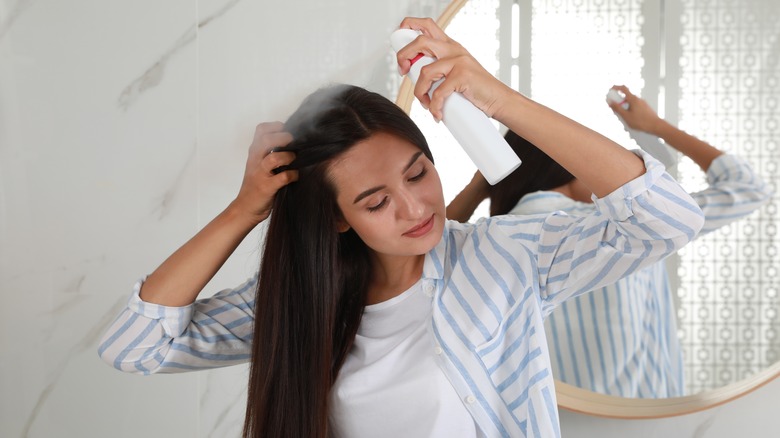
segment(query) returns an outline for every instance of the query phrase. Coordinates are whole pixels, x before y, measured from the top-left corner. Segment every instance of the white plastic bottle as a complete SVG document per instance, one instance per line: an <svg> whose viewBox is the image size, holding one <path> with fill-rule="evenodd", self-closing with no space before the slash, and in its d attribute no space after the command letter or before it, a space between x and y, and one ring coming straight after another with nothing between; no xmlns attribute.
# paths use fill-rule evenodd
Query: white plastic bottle
<svg viewBox="0 0 780 438"><path fill-rule="evenodd" d="M618 90L613 88L610 88L607 94L607 101L614 103L618 103L623 109L628 110L629 106L628 101L627 103L625 94Z"/></svg>
<svg viewBox="0 0 780 438"><path fill-rule="evenodd" d="M442 121L476 166L489 184L494 185L507 176L521 164L520 160L500 133L485 114L457 91L446 98L442 110ZM409 44L421 34L417 31L410 29L397 29L391 36L391 44L395 52ZM412 66L408 74L412 82L416 83L419 77L420 69L424 66L434 62L434 58L426 56L419 56L412 61ZM433 83L428 93L430 95L444 79Z"/></svg>

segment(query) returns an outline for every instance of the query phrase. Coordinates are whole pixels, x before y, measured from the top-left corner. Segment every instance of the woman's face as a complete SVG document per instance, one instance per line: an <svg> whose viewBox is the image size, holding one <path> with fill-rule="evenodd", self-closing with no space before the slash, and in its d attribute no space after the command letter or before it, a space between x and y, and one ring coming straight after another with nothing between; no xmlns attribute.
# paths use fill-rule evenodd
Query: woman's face
<svg viewBox="0 0 780 438"><path fill-rule="evenodd" d="M445 218L445 208L441 183L433 163L412 143L391 134L377 133L352 147L334 162L328 171L335 185L338 205L343 215L344 223L340 231L345 231L351 227L370 248L380 254L395 256L405 256L425 254L441 240Z"/></svg>

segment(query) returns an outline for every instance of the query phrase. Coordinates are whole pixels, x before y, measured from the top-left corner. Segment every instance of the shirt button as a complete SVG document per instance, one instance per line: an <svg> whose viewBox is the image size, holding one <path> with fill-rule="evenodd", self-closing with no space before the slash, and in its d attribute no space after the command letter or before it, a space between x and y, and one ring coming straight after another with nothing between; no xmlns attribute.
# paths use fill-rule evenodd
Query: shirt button
<svg viewBox="0 0 780 438"><path fill-rule="evenodd" d="M427 297L432 297L434 294L434 286L430 283L425 285L424 290L425 295L429 296Z"/></svg>
<svg viewBox="0 0 780 438"><path fill-rule="evenodd" d="M435 354L440 355L443 353L442 347L436 346L434 350Z"/></svg>
<svg viewBox="0 0 780 438"><path fill-rule="evenodd" d="M465 400L468 404L473 404L476 400L476 398L472 395L470 395L466 397Z"/></svg>

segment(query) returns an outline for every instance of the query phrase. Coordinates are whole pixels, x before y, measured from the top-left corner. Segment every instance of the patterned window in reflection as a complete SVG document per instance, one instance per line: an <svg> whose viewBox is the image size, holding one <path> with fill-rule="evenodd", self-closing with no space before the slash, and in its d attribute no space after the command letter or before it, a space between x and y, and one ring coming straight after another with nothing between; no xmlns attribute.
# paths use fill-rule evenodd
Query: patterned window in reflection
<svg viewBox="0 0 780 438"><path fill-rule="evenodd" d="M702 1L683 0L679 23L669 23L680 28L681 55L679 59L680 127L724 150L735 153L747 159L759 174L777 190L780 134L777 109L780 96L780 3L771 0L742 2L723 0ZM686 358L688 389L691 393L736 382L770 365L779 359L778 319L780 278L777 202L776 197L760 211L743 220L698 239L680 253L680 326ZM686 159L679 164L681 184L692 190L705 184L701 173L692 161Z"/></svg>
<svg viewBox="0 0 780 438"><path fill-rule="evenodd" d="M532 29L524 41L531 59L512 59L522 74L531 75L527 92L535 99L631 148L635 146L603 102L605 92L611 85L624 83L654 106L666 119L721 149L744 157L778 191L778 105L780 86L780 3L772 0L753 0L745 2L726 0L515 0L515 5L531 19L519 21ZM685 357L687 394L731 384L779 361L780 317L777 202L776 198L754 215L698 240L669 260L673 284L678 286L679 329ZM681 183L691 192L705 187L704 174L686 157L678 167Z"/></svg>
<svg viewBox="0 0 780 438"><path fill-rule="evenodd" d="M642 0L534 0L531 4L530 70L531 82L530 95L537 101L613 139L619 144L631 147L637 147L605 102L606 93L612 85L623 84L638 93L643 89L646 80L654 80L642 74L646 62L642 52L646 37L657 38L657 29L651 29L642 13ZM528 1L516 0L522 11ZM657 53L646 56L657 59Z"/></svg>
<svg viewBox="0 0 780 438"><path fill-rule="evenodd" d="M523 93L630 148L637 147L604 101L607 90L614 84L624 84L648 101L664 118L721 149L742 156L778 191L780 67L780 0L470 0L447 27L447 33L465 46L486 68ZM677 286L679 330L685 357L687 393L691 394L736 382L780 360L780 270L778 232L778 194L768 205L747 218L699 239L668 260L673 288ZM476 169L443 125L434 123L430 115L415 100L410 111L430 142L444 186L446 203L450 201L471 178ZM683 159L677 168L680 181L690 192L706 187L703 174L690 159ZM472 217L488 216L486 202ZM389 60L395 78L395 57ZM396 91L400 82L387 85Z"/></svg>

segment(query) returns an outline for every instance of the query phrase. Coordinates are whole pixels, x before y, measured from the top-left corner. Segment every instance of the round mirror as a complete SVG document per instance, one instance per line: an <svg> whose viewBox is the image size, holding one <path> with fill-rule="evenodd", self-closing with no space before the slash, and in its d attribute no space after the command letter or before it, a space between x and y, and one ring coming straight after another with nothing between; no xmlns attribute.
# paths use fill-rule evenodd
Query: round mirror
<svg viewBox="0 0 780 438"><path fill-rule="evenodd" d="M437 21L490 71L517 90L632 149L637 146L603 100L607 90L614 84L624 84L655 107L663 118L721 148L745 158L777 192L778 142L780 131L776 112L780 95L777 48L780 43L780 4L770 0L754 1L750 9L734 4L699 6L692 0L666 2L663 10L654 2L606 0L600 3L569 1L454 0ZM643 418L685 414L724 403L776 378L780 373L780 316L777 197L749 217L701 237L666 261L674 297L679 340L684 355L685 396L661 399L615 397L557 381L558 401L563 408L598 415L627 418ZM396 101L419 124L430 143L444 187L445 200L449 202L470 179L476 169L443 125L437 124L413 97L411 83L404 79ZM688 158L678 156L679 163L669 171L692 193L706 185L703 174ZM476 210L474 217L488 215L486 202Z"/></svg>

